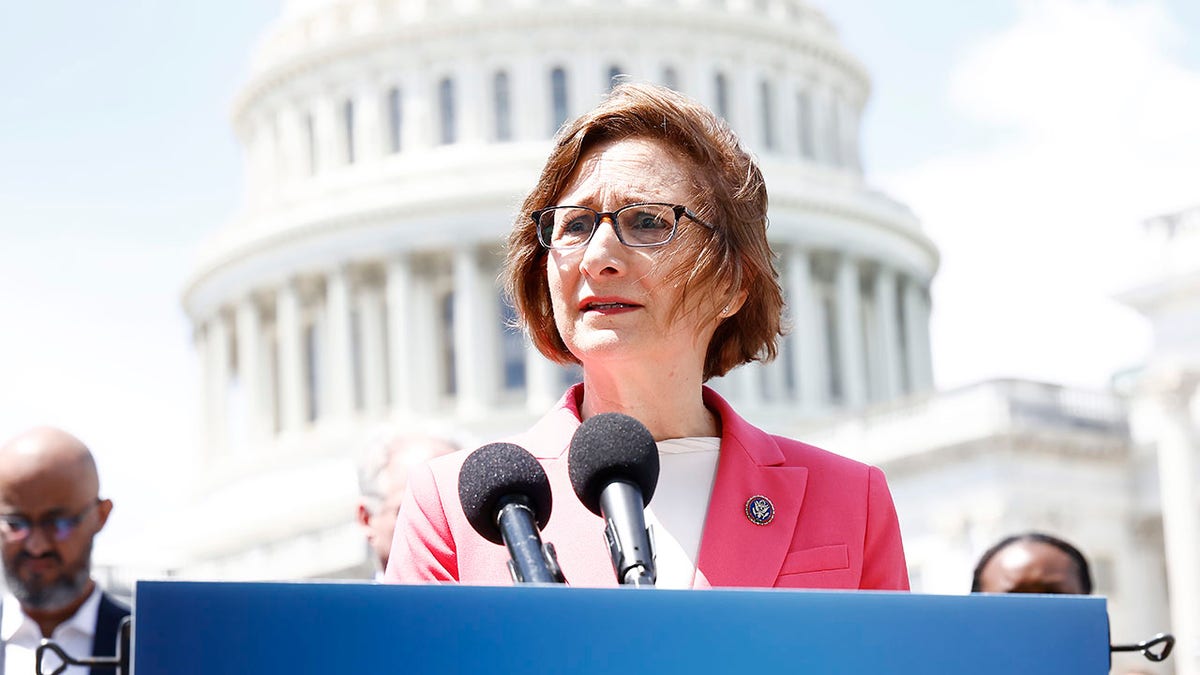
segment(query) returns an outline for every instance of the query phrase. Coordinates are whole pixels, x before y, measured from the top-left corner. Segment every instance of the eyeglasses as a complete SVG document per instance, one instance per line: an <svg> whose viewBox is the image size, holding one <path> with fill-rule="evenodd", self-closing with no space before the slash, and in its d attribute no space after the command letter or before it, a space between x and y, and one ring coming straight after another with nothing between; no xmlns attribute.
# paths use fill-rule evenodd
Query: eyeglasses
<svg viewBox="0 0 1200 675"><path fill-rule="evenodd" d="M98 499L79 513L73 516L60 515L43 518L35 522L25 516L17 514L0 514L0 533L6 541L11 543L20 542L28 538L36 527L59 542L63 541L71 535L86 516L103 501Z"/></svg>
<svg viewBox="0 0 1200 675"><path fill-rule="evenodd" d="M554 206L536 210L530 214L537 228L539 242L546 248L561 251L582 248L588 244L604 218L610 219L619 242L629 247L652 247L664 245L672 240L676 233L679 220L685 217L710 229L714 228L684 206L664 203L634 203L622 207L612 212L599 212L583 206Z"/></svg>

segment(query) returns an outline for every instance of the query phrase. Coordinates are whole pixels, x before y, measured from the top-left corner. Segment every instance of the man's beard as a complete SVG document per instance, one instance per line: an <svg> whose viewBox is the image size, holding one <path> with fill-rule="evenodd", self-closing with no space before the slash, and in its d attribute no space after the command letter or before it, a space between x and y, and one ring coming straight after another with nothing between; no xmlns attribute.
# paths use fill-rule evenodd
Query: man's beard
<svg viewBox="0 0 1200 675"><path fill-rule="evenodd" d="M35 580L27 583L16 571L22 561L32 557L21 551L13 560L13 565L4 565L4 572L7 586L23 607L46 611L61 609L78 600L86 588L90 578L90 561L92 545L90 541L81 556L81 563L76 570L64 569L60 576L48 584ZM61 560L56 552L48 554Z"/></svg>

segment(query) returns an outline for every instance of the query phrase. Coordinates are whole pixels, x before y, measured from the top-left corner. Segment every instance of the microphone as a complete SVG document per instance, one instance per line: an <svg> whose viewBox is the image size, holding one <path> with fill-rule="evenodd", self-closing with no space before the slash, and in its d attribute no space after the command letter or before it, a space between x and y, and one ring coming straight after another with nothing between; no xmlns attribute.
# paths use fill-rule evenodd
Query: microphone
<svg viewBox="0 0 1200 675"><path fill-rule="evenodd" d="M490 542L506 545L510 555L508 566L514 583L564 583L552 544L541 542L539 531L548 523L552 506L551 488L546 473L538 461L525 448L509 443L491 443L478 448L467 457L459 472L459 495L464 514L475 531Z"/></svg>
<svg viewBox="0 0 1200 675"><path fill-rule="evenodd" d="M601 413L583 422L572 439L568 459L568 473L576 495L589 510L606 520L605 534L617 579L620 583L638 586L652 586L657 581L652 539L645 523L644 509L654 495L660 468L657 447L648 429L633 417L618 413Z"/></svg>

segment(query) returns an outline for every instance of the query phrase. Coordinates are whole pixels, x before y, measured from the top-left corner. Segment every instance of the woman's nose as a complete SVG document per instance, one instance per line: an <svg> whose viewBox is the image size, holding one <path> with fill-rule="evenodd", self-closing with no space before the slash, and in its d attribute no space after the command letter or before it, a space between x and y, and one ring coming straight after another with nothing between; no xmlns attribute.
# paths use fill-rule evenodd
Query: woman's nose
<svg viewBox="0 0 1200 675"><path fill-rule="evenodd" d="M604 274L620 274L625 270L624 255L627 249L620 241L616 233L616 225L610 217L605 216L598 225L596 230L584 250L581 265L585 272L590 276L598 276Z"/></svg>

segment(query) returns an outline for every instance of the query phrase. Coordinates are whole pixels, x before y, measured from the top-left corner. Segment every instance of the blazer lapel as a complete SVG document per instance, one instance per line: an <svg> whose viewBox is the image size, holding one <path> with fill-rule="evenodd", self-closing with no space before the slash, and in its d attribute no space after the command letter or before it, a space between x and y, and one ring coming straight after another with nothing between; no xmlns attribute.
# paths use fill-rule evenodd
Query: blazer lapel
<svg viewBox="0 0 1200 675"><path fill-rule="evenodd" d="M806 467L783 466L784 457L773 438L744 421L718 395L705 388L705 400L708 407L720 414L723 430L718 468L706 517L697 566L696 588L738 586L773 587L790 546L806 488L808 472ZM754 524L746 513L747 501L756 496L766 497L774 507L774 517L765 525Z"/></svg>

